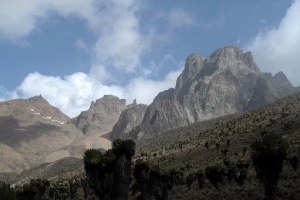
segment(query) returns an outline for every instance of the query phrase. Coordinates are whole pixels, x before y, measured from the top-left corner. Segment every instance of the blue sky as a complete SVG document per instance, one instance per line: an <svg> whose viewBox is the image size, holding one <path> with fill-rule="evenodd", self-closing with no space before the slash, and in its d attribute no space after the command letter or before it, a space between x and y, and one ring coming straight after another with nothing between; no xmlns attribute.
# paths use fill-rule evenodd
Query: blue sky
<svg viewBox="0 0 300 200"><path fill-rule="evenodd" d="M235 45L243 49L252 51L256 62L262 71L275 73L283 70L294 85L300 85L300 0L253 0L247 1L229 0L225 1L219 0L206 1L202 0L166 0L162 1L156 0L149 1L143 0L58 0L0 0L0 100L6 100L14 98L26 98L41 94L53 105L57 107L70 116L75 116L89 107L91 101L99 98L106 94L111 94L127 99L129 104L135 97L139 103L149 104L158 92L175 86L176 79L183 67L186 57L193 52L198 52L203 55L208 55L218 48L229 45Z"/></svg>

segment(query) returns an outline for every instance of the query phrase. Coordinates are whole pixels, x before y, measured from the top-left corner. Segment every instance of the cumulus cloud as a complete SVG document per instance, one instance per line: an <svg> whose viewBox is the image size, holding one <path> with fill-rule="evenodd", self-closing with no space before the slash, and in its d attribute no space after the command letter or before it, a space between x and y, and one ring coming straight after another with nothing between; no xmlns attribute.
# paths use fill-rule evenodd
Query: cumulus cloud
<svg viewBox="0 0 300 200"><path fill-rule="evenodd" d="M123 97L123 89L117 86L110 86L104 85L92 78L85 74L80 72L72 74L73 75L62 77L44 76L37 72L33 73L30 73L24 80L21 85L17 88L17 92L20 97L26 98L40 94L46 99L53 105L59 108L68 115L73 117L79 114L80 111L88 109L90 102L101 97L106 94L111 94L116 96Z"/></svg>
<svg viewBox="0 0 300 200"><path fill-rule="evenodd" d="M246 49L252 52L255 60L259 66L263 71L275 73L279 71L283 71L287 76L290 81L295 85L300 85L300 55L299 57L300 48L300 0L295 0L280 23L278 27L261 32L247 45Z"/></svg>
<svg viewBox="0 0 300 200"><path fill-rule="evenodd" d="M128 95L127 100L128 98L129 102L136 98L138 102L146 104L150 104L158 93L164 90L166 90L170 88L174 88L177 78L181 72L183 70L181 69L177 69L179 70L172 71L167 74L164 78L164 79L159 81L155 81L150 79L140 78L133 79L128 85L126 88L126 94Z"/></svg>
<svg viewBox="0 0 300 200"><path fill-rule="evenodd" d="M46 0L42 1L38 0L13 0L1 0L0 18L6 20L0 20L0 38L12 41L16 43L23 40L35 31L37 31L40 24L47 20L53 13L65 17L76 17L84 21L89 30L93 32L98 40L90 48L80 39L76 41L75 45L87 52L91 52L94 64L93 69L100 64L110 68L115 68L119 70L124 70L124 72L132 72L140 63L139 59L149 43L146 35L142 37L139 28L139 20L136 15L140 5L138 0L109 0L111 1L101 0Z"/></svg>
<svg viewBox="0 0 300 200"><path fill-rule="evenodd" d="M30 35L39 30L40 24L44 22L54 13L63 17L75 17L85 22L86 27L94 34L96 39L92 45L88 45L85 41L80 38L74 43L75 47L91 56L91 64L89 73L84 73L80 72L60 77L43 75L38 72L31 73L26 77L18 88L12 92L6 91L0 91L0 100L15 98L26 98L40 94L53 105L57 107L72 118L77 115L83 110L87 109L92 101L102 97L104 95L109 94L124 98L130 103L136 98L139 103L150 104L156 95L161 91L175 86L176 79L182 69L176 69L159 80L153 80L148 77L153 74L153 69L140 67L140 60L141 57L151 44L151 33L148 35L140 32L140 23L136 12L140 11L140 0L112 0L108 1L104 0L27 0L26 2L22 0L2 0L0 12L0 21L0 39L9 40L13 42L18 42L24 40ZM176 27L190 24L194 21L187 13L180 10L175 10L168 15L167 19L171 25ZM107 82L113 83L115 72L126 74L131 74L132 80L122 86L115 84L108 85ZM168 55L162 62L171 58Z"/></svg>
<svg viewBox="0 0 300 200"><path fill-rule="evenodd" d="M149 79L139 78L133 79L127 86L123 87L115 85L108 86L92 78L86 74L81 72L75 73L69 76L62 77L44 76L37 72L29 74L15 92L18 97L26 98L41 94L46 99L53 105L57 107L70 117L74 117L84 110L88 109L91 102L92 101L102 97L104 95L109 94L124 98L130 103L136 98L139 103L150 104L156 95L161 91L169 88L174 87L177 77L181 71L181 69L168 73L163 80L155 81Z"/></svg>
<svg viewBox="0 0 300 200"><path fill-rule="evenodd" d="M44 1L36 0L29 0L25 1L21 0L1 0L0 18L5 20L0 20L0 34L2 38L11 40L15 41L23 38L31 34L37 27L38 23L47 18L52 12L56 12L63 16L77 15L77 16L87 20L89 27L96 29L97 25L96 20L92 17L97 16L97 12L93 4L93 0L66 0L62 1L58 0L48 0Z"/></svg>
<svg viewBox="0 0 300 200"><path fill-rule="evenodd" d="M140 60L139 59L143 52L146 48L148 44L147 36L145 35L142 36L139 31L139 21L136 14L138 7L135 3L138 1L113 1L112 5L110 5L114 8L106 12L102 13L101 17L104 22L103 26L101 28L100 33L101 35L94 46L95 56L100 63L103 63L108 66L114 66L119 69L124 69L128 72L132 72L139 64Z"/></svg>

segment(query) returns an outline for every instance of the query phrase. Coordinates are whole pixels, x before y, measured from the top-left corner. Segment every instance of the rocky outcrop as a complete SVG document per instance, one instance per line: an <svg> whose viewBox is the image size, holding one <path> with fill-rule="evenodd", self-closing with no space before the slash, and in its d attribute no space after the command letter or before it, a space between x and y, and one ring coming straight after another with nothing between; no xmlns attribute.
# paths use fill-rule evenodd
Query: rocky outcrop
<svg viewBox="0 0 300 200"><path fill-rule="evenodd" d="M253 95L249 103L248 108L251 109L255 108L269 104L282 97L293 93L297 92L297 88L294 88L286 77L283 72L279 72L273 76L269 73L264 73L259 76L257 80L256 85L254 89Z"/></svg>
<svg viewBox="0 0 300 200"><path fill-rule="evenodd" d="M134 139L149 138L169 130L196 122L247 110L247 109L257 107L271 102L292 92L293 88L282 73L276 75L268 81L268 87L271 93L275 90L277 94L273 94L272 98L259 100L255 93L264 94L258 89L261 87L265 74L261 73L254 61L250 52L244 52L236 47L232 46L218 49L212 54L207 59L196 53L189 56L186 61L185 68L177 80L175 89L170 89L160 93L148 107L141 125L134 130L132 134Z"/></svg>
<svg viewBox="0 0 300 200"><path fill-rule="evenodd" d="M117 123L115 124L111 133L110 136L112 140L119 138L125 139L134 137L131 134L133 129L140 125L142 122L145 113L147 108L147 105L141 104L136 104L135 100L134 103L130 105L128 105L128 108L122 111L122 112Z"/></svg>
<svg viewBox="0 0 300 200"><path fill-rule="evenodd" d="M110 95L105 95L105 96L91 103L90 107L87 111L83 111L80 115L70 121L77 127L77 128L87 135L99 134L103 133L104 134L110 132L115 124L118 120L122 111L127 108L125 99L120 99L117 97Z"/></svg>

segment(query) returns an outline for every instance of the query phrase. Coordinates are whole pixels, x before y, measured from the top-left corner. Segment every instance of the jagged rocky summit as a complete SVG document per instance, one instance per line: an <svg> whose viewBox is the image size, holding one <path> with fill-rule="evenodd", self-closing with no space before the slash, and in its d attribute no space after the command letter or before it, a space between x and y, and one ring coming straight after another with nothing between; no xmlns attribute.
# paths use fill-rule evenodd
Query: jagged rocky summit
<svg viewBox="0 0 300 200"><path fill-rule="evenodd" d="M39 96L24 100L22 99L0 102L0 172L19 172L45 162L51 162L66 157L72 156L81 157L85 149L92 148L109 148L112 142L107 139L129 138L141 141L145 139L157 136L167 131L196 122L256 108L270 103L284 96L300 91L300 87L294 88L281 71L273 76L269 73L262 73L255 63L250 52L244 52L239 48L231 46L218 49L207 58L195 53L189 56L186 61L185 67L178 79L174 88L159 93L149 106L135 103L127 105L125 100L111 95L107 95L91 104L90 108L71 120L56 108L50 105L43 97Z"/></svg>
<svg viewBox="0 0 300 200"><path fill-rule="evenodd" d="M101 98L91 103L90 107L87 111L83 111L80 115L72 119L71 122L80 130L87 135L91 135L99 133L103 133L104 134L110 132L114 125L118 120L121 112L127 108L125 99L120 99L117 97L110 95L106 95Z"/></svg>
<svg viewBox="0 0 300 200"><path fill-rule="evenodd" d="M137 104L135 100L132 104L128 105L128 108L122 111L118 121L114 126L112 131L110 135L111 139L114 140L118 138L132 138L133 136L129 134L131 134L133 129L140 125L142 122L145 113L147 108L147 105L143 104Z"/></svg>
<svg viewBox="0 0 300 200"><path fill-rule="evenodd" d="M134 128L141 124L143 118L147 107L147 105L141 104L137 104L136 99L132 104L126 105L126 99L119 99L118 97L110 95L106 95L92 103L90 107L87 111L83 111L80 115L70 120L80 131L87 135L97 135L99 136L109 134L109 138L113 140L119 138L129 138L133 137L130 134Z"/></svg>
<svg viewBox="0 0 300 200"><path fill-rule="evenodd" d="M229 46L217 50L206 58L197 53L190 55L186 60L185 68L177 80L175 88L171 88L158 94L152 103L147 109L141 125L135 128L129 135L134 139L144 139L154 137L174 128L181 127L196 122L256 108L270 103L286 95L296 92L296 88L293 87L281 71L274 76L268 73L262 73L256 65L250 52L244 52L240 49L234 46Z"/></svg>

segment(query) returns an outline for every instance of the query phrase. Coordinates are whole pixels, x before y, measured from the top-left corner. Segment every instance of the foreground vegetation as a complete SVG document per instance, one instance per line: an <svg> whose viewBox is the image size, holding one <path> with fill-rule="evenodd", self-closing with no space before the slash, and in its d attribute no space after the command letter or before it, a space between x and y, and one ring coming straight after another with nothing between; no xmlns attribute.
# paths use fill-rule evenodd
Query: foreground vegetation
<svg viewBox="0 0 300 200"><path fill-rule="evenodd" d="M16 199L27 199L19 194L34 195L29 199L97 199L128 199L144 199L275 199L300 199L300 174L298 169L300 153L300 93L283 99L271 105L255 110L198 123L171 131L160 137L145 141L136 146L132 142L121 140L115 141L112 149L103 154L97 150L90 150L86 152L84 157L85 169L82 173L75 173L46 180L34 180L22 186L16 186L12 189L6 185L5 187L14 192Z"/></svg>
<svg viewBox="0 0 300 200"><path fill-rule="evenodd" d="M181 169L162 170L159 166L152 165L148 162L139 159L135 163L133 173L131 163L132 157L135 153L135 142L131 140L124 140L118 139L113 142L113 148L103 153L95 149L90 149L85 152L84 157L85 170L86 174L79 177L74 177L66 181L59 181L55 183L46 180L37 179L21 186L18 185L13 188L4 182L0 182L0 199L11 200L29 200L34 199L38 200L49 199L101 199L105 200L128 199L130 190L132 199L148 200L147 199L168 200L174 186L184 186L191 190L191 185L197 181L198 185L198 190L201 191L205 184L206 178L216 190L220 191L222 183L226 180L229 182L235 181L239 186L243 186L247 178L250 161L240 160L236 162L232 162L225 157L222 165L207 166L203 172L200 168L197 172L190 172L186 173ZM298 156L288 157L289 147L287 141L277 134L266 134L260 139L258 139L251 144L251 154L252 162L255 168L257 178L263 183L265 191L265 196L267 200L275 200L276 196L278 183L283 167L283 162L287 161L296 172L300 163ZM82 188L83 194L78 193L78 188ZM130 181L133 174L134 180Z"/></svg>

